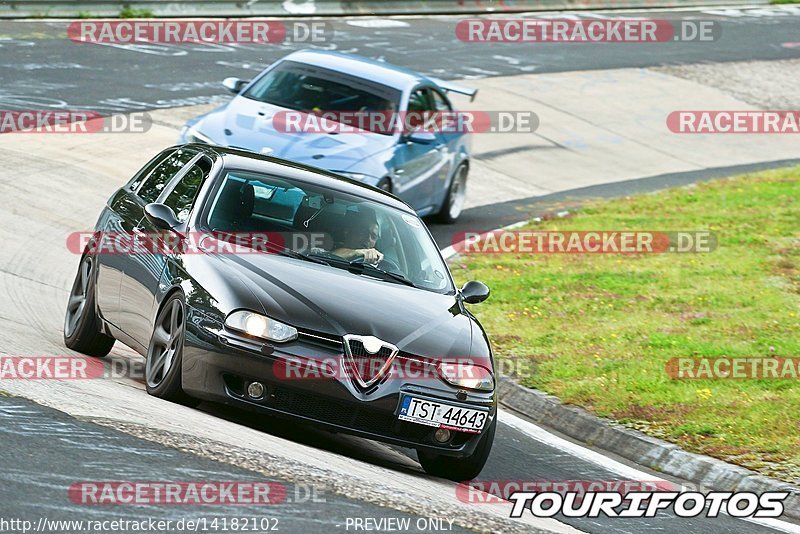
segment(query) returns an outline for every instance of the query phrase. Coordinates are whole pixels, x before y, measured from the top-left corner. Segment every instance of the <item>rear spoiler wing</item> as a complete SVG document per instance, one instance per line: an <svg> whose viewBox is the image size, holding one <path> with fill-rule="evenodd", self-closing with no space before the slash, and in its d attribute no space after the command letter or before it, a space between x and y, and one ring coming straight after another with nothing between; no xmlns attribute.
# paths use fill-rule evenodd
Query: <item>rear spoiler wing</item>
<svg viewBox="0 0 800 534"><path fill-rule="evenodd" d="M474 101L476 95L479 89L474 89L465 87L448 81L432 78L432 82L433 81L442 89L447 92L451 92L469 96L471 101Z"/></svg>

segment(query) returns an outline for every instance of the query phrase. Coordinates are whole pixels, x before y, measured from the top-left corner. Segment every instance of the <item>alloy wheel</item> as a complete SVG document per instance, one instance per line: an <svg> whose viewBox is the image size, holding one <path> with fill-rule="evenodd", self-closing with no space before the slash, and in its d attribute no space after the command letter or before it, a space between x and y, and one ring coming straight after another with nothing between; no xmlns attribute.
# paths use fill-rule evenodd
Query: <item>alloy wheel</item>
<svg viewBox="0 0 800 534"><path fill-rule="evenodd" d="M453 179L449 196L449 202L448 211L450 219L457 219L460 215L464 205L466 197L466 189L467 167L462 165Z"/></svg>
<svg viewBox="0 0 800 534"><path fill-rule="evenodd" d="M64 331L67 337L71 336L75 331L85 311L89 288L92 265L91 258L85 257L81 263L78 275L76 277L70 295L65 318Z"/></svg>
<svg viewBox="0 0 800 534"><path fill-rule="evenodd" d="M180 299L174 299L166 310L162 311L153 333L153 338L147 358L145 372L147 384L150 388L157 388L164 381L171 369L176 359L176 355L182 348L184 329L184 310Z"/></svg>

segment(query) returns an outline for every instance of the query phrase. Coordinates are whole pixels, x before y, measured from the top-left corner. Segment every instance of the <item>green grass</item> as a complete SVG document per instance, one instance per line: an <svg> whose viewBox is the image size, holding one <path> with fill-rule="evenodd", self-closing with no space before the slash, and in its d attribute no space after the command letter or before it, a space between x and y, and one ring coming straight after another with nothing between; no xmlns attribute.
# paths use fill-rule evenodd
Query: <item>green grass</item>
<svg viewBox="0 0 800 534"><path fill-rule="evenodd" d="M129 5L124 5L119 14L119 18L153 18L154 14L151 10L144 8L141 9L137 8L133 8Z"/></svg>
<svg viewBox="0 0 800 534"><path fill-rule="evenodd" d="M498 359L507 369L511 361L519 368L536 370L517 377L523 384L555 394L563 400L692 450L707 454L795 483L800 482L800 380L674 380L665 373L666 362L673 357L722 356L773 356L800 357L800 171L798 167L588 205L571 218L527 225L538 230L712 230L720 241L717 250L703 254L600 255L596 254L532 255L462 255L451 263L458 282L474 279L486 282L493 291L488 302L470 307L488 330Z"/></svg>
<svg viewBox="0 0 800 534"><path fill-rule="evenodd" d="M770 3L774 5L779 4L793 4L800 3L800 0L771 0Z"/></svg>

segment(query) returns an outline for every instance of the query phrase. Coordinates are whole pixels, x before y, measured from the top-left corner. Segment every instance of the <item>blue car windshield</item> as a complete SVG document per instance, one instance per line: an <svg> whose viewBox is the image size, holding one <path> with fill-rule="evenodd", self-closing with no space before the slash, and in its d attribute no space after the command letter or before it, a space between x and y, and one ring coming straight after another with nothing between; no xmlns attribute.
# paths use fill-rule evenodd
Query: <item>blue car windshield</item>
<svg viewBox="0 0 800 534"><path fill-rule="evenodd" d="M347 193L292 179L229 169L223 175L221 184L210 200L204 225L210 230L243 238L244 247L254 240L269 241L297 258L297 253L332 268L355 269L363 274L387 278L392 281L439 293L452 293L454 289L447 268L432 238L417 215ZM282 252L274 247L265 247L266 252Z"/></svg>
<svg viewBox="0 0 800 534"><path fill-rule="evenodd" d="M399 90L361 78L314 66L291 61L282 61L254 83L242 96L251 99L293 110L307 112L392 112L398 110L401 94ZM388 135L392 132L377 131Z"/></svg>

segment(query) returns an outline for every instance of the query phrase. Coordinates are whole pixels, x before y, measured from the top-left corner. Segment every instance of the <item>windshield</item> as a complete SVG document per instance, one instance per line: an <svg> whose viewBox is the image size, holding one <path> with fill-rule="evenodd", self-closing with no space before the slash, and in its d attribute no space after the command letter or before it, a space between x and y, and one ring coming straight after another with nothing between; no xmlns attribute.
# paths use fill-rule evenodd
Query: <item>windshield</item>
<svg viewBox="0 0 800 534"><path fill-rule="evenodd" d="M289 61L283 61L254 83L242 96L251 99L294 110L305 112L380 112L385 113L397 110L401 94L398 90L364 79L310 65ZM375 132L390 136L391 132L376 128Z"/></svg>
<svg viewBox="0 0 800 534"><path fill-rule="evenodd" d="M349 194L286 178L235 170L224 172L223 182L210 200L205 224L211 231L246 236L267 236L270 243L278 243L279 247L269 251L281 253L354 272L441 293L450 293L453 288L447 269L436 246L419 217L402 211Z"/></svg>

